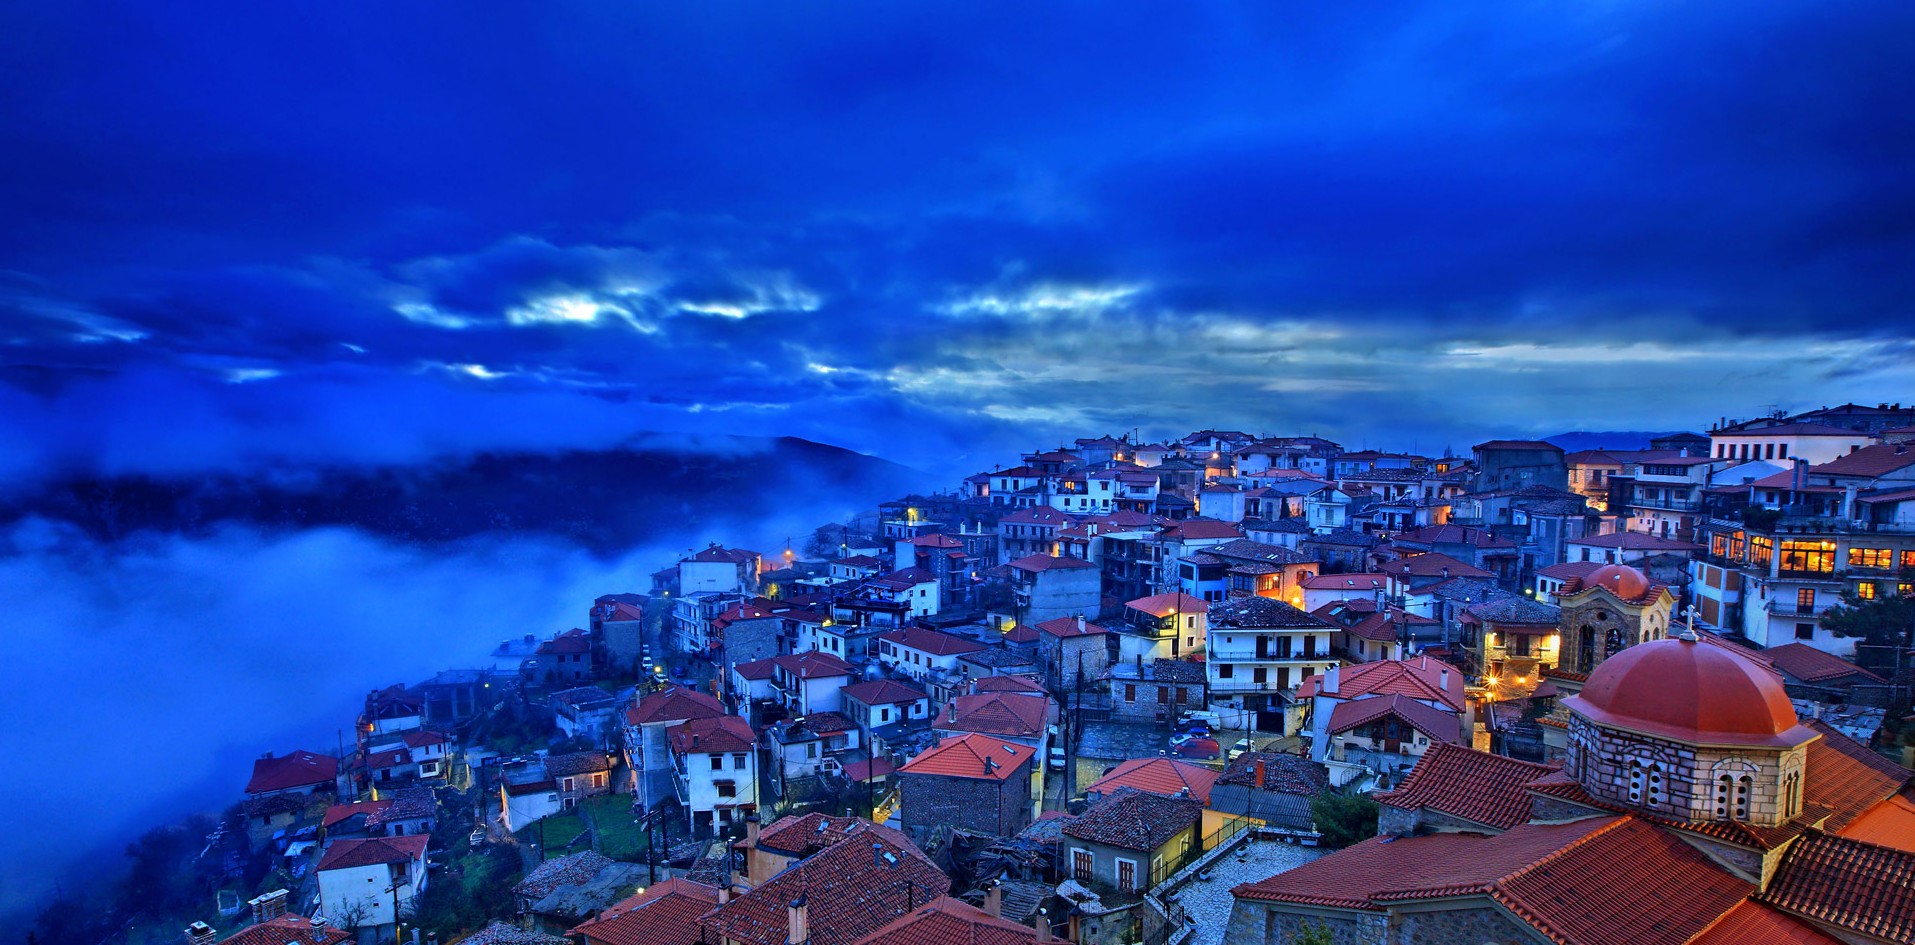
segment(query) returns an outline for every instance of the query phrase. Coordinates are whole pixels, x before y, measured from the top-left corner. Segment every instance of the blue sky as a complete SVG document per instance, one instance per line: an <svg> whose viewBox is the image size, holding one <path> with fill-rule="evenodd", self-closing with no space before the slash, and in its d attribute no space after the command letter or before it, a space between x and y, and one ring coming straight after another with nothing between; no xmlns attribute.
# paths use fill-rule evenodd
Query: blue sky
<svg viewBox="0 0 1915 945"><path fill-rule="evenodd" d="M1915 136L1904 73L1915 8L1896 2L1177 4L1119 2L1030 4L214 3L14 3L0 12L0 411L0 473L84 466L180 471L262 461L399 461L447 451L607 444L641 429L795 434L931 465L953 454L982 464L1028 440L1141 427L1147 435L1215 425L1434 449L1490 433L1688 427L1762 408L1915 399Z"/></svg>

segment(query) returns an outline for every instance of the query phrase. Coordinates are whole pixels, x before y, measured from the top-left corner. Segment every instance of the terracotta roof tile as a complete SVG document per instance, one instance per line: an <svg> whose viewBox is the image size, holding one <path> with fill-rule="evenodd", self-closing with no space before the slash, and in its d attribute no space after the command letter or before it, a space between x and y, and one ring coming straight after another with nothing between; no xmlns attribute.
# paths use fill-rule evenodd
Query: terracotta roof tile
<svg viewBox="0 0 1915 945"><path fill-rule="evenodd" d="M895 918L948 893L951 880L898 831L856 820L834 844L797 862L770 879L703 917L702 924L715 940L728 938L747 945L785 945L788 938L788 908L795 901L805 901L809 945L849 945L881 928Z"/></svg>
<svg viewBox="0 0 1915 945"><path fill-rule="evenodd" d="M1915 852L1915 802L1898 794L1879 802L1841 828L1838 834L1848 838L1907 851Z"/></svg>
<svg viewBox="0 0 1915 945"><path fill-rule="evenodd" d="M1525 785L1558 771L1555 766L1526 762L1449 743L1434 744L1395 790L1376 795L1377 802L1406 810L1430 809L1499 830L1507 830L1529 820L1532 799Z"/></svg>
<svg viewBox="0 0 1915 945"><path fill-rule="evenodd" d="M1220 773L1208 767L1167 758L1144 758L1125 761L1085 789L1087 793L1110 794L1124 787L1165 795L1174 795L1181 791L1190 791L1190 796L1208 805L1212 788Z"/></svg>
<svg viewBox="0 0 1915 945"><path fill-rule="evenodd" d="M669 737L672 751L679 754L700 753L749 752L756 746L755 733L744 719L736 716L725 716L720 718L691 720L670 730Z"/></svg>
<svg viewBox="0 0 1915 945"><path fill-rule="evenodd" d="M1739 904L1719 917L1700 934L1691 940L1689 945L1842 945L1841 941L1823 934L1814 927L1750 899Z"/></svg>
<svg viewBox="0 0 1915 945"><path fill-rule="evenodd" d="M1418 656L1408 660L1381 660L1337 668L1336 693L1320 692L1324 682L1323 674L1311 675L1300 684L1297 695L1300 699L1324 695L1347 700L1366 696L1400 694L1417 699L1442 701L1460 712L1465 707L1465 689L1462 671L1430 656ZM1444 671L1448 672L1449 687L1443 688Z"/></svg>
<svg viewBox="0 0 1915 945"><path fill-rule="evenodd" d="M1915 853L1811 830L1788 848L1760 900L1782 910L1834 926L1898 942L1915 941Z"/></svg>
<svg viewBox="0 0 1915 945"><path fill-rule="evenodd" d="M1328 723L1330 733L1338 734L1389 716L1395 716L1437 742L1462 741L1462 723L1459 715L1433 707L1400 694L1356 699L1336 704Z"/></svg>
<svg viewBox="0 0 1915 945"><path fill-rule="evenodd" d="M1045 555L1030 555L1010 562L1009 566L1015 569L1032 572L1040 572L1052 570L1063 570L1097 568L1095 564L1083 559Z"/></svg>
<svg viewBox="0 0 1915 945"><path fill-rule="evenodd" d="M912 702L928 698L927 694L902 682L890 679L878 679L845 686L841 690L842 695L868 706L892 705Z"/></svg>
<svg viewBox="0 0 1915 945"><path fill-rule="evenodd" d="M699 939L699 919L717 905L718 891L712 887L683 878L672 878L660 882L608 908L596 918L582 923L571 930L593 945L680 945Z"/></svg>
<svg viewBox="0 0 1915 945"><path fill-rule="evenodd" d="M1107 632L1105 627L1088 622L1079 617L1063 617L1037 623L1036 629L1051 636L1062 638L1101 634Z"/></svg>
<svg viewBox="0 0 1915 945"><path fill-rule="evenodd" d="M259 758L254 761L252 774L245 789L245 793L254 794L311 786L327 786L333 783L338 771L338 759L308 751L300 750L283 756Z"/></svg>
<svg viewBox="0 0 1915 945"><path fill-rule="evenodd" d="M1860 680L1882 681L1880 677L1852 663L1800 642L1792 642L1761 651L1761 655L1781 671L1804 682L1820 682L1852 676Z"/></svg>
<svg viewBox="0 0 1915 945"><path fill-rule="evenodd" d="M1181 832L1190 828L1201 820L1205 804L1192 798L1178 798L1130 788L1121 788L1116 792L1101 799L1064 825L1063 832L1066 836L1128 850L1143 852L1155 851Z"/></svg>
<svg viewBox="0 0 1915 945"><path fill-rule="evenodd" d="M907 775L933 775L980 780L1006 781L1026 766L1036 752L1033 748L974 733L946 738L907 762L898 772Z"/></svg>
<svg viewBox="0 0 1915 945"><path fill-rule="evenodd" d="M1179 613L1192 614L1208 614L1209 602L1178 591L1154 595L1126 602L1127 607L1159 618Z"/></svg>
<svg viewBox="0 0 1915 945"><path fill-rule="evenodd" d="M1494 578L1493 573L1437 552L1430 552L1401 559L1382 566L1380 570L1388 576L1449 577Z"/></svg>
<svg viewBox="0 0 1915 945"><path fill-rule="evenodd" d="M1323 767L1307 757L1280 752L1260 751L1249 751L1230 761L1217 780L1218 785L1256 787L1258 762L1263 762L1263 790L1286 794L1313 797L1329 789L1328 776Z"/></svg>
<svg viewBox="0 0 1915 945"><path fill-rule="evenodd" d="M696 690L674 685L664 690L647 695L626 711L627 721L634 725L723 716L727 713L722 703L714 697Z"/></svg>
<svg viewBox="0 0 1915 945"><path fill-rule="evenodd" d="M970 686L972 694L981 694L993 692L1028 693L1047 696L1046 690L1035 680L1027 676L1013 674L996 676L982 677L973 679Z"/></svg>
<svg viewBox="0 0 1915 945"><path fill-rule="evenodd" d="M327 848L318 867L321 871L380 864L406 863L423 858L430 837L423 834L409 836L335 840Z"/></svg>
<svg viewBox="0 0 1915 945"><path fill-rule="evenodd" d="M811 679L835 676L847 676L855 674L856 668L842 659L821 651L812 650L801 653L783 655L771 658L774 664L800 679Z"/></svg>
<svg viewBox="0 0 1915 945"><path fill-rule="evenodd" d="M1025 945L1036 941L1036 929L987 914L976 907L950 897L941 897L893 921L882 928L857 941L856 945Z"/></svg>
<svg viewBox="0 0 1915 945"><path fill-rule="evenodd" d="M930 629L913 627L880 634L878 639L900 646L910 648L936 656L951 656L975 652L983 649L984 645L977 641Z"/></svg>
<svg viewBox="0 0 1915 945"><path fill-rule="evenodd" d="M352 937L346 930L330 925L315 927L309 918L294 914L285 914L241 929L221 940L222 945L337 945Z"/></svg>
<svg viewBox="0 0 1915 945"><path fill-rule="evenodd" d="M999 691L959 696L952 700L936 718L933 726L938 729L1017 737L1031 737L1043 732L1047 723L1048 698L1041 695Z"/></svg>

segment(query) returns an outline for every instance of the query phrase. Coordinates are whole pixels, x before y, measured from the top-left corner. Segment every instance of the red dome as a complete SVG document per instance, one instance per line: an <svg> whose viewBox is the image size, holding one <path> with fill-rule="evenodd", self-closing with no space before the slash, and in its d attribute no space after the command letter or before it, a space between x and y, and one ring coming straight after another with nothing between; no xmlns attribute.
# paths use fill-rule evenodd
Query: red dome
<svg viewBox="0 0 1915 945"><path fill-rule="evenodd" d="M1623 564L1608 564L1591 572L1582 579L1581 587L1585 589L1599 585L1617 595L1621 600L1635 602L1648 593L1653 583L1639 570Z"/></svg>
<svg viewBox="0 0 1915 945"><path fill-rule="evenodd" d="M1680 639L1666 639L1630 646L1601 663L1588 679L1580 695L1564 699L1565 706L1596 723L1693 744L1712 745L1791 747L1815 738L1815 733L1801 724L1777 674L1723 645Z"/></svg>

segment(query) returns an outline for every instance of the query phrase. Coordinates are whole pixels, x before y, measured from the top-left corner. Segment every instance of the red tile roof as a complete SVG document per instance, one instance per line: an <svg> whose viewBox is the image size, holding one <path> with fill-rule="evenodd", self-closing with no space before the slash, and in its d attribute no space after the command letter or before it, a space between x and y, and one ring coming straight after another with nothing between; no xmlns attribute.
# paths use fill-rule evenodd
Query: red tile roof
<svg viewBox="0 0 1915 945"><path fill-rule="evenodd" d="M1448 524L1426 526L1410 531L1396 534L1394 541L1421 544L1467 544L1482 548L1516 548L1516 542L1480 528Z"/></svg>
<svg viewBox="0 0 1915 945"><path fill-rule="evenodd" d="M1531 797L1525 785L1559 770L1556 766L1530 763L1445 742L1433 745L1395 790L1375 795L1379 803L1407 810L1428 809L1504 831L1530 820Z"/></svg>
<svg viewBox="0 0 1915 945"><path fill-rule="evenodd" d="M1034 642L1037 638L1038 630L1027 624L1017 623L1010 630L1005 632L1004 638L1007 643L1025 643Z"/></svg>
<svg viewBox="0 0 1915 945"><path fill-rule="evenodd" d="M1301 582L1304 588L1310 590L1353 590L1362 591L1382 589L1387 576L1380 573L1354 573L1352 574L1319 574L1305 579Z"/></svg>
<svg viewBox="0 0 1915 945"><path fill-rule="evenodd" d="M922 904L948 894L951 880L898 831L859 821L829 847L790 866L767 881L706 915L701 923L714 940L732 939L745 945L785 945L788 938L788 909L794 901L805 902L808 941L814 945L834 945L855 942Z"/></svg>
<svg viewBox="0 0 1915 945"><path fill-rule="evenodd" d="M354 816L363 814L370 817L382 812L392 806L393 800L387 799L332 805L325 810L321 823L322 828L329 828Z"/></svg>
<svg viewBox="0 0 1915 945"><path fill-rule="evenodd" d="M1847 838L1908 851L1915 852L1915 802L1900 795L1883 800L1856 817L1839 830L1840 835Z"/></svg>
<svg viewBox="0 0 1915 945"><path fill-rule="evenodd" d="M775 675L776 665L772 657L733 665L731 670L746 680L769 680Z"/></svg>
<svg viewBox="0 0 1915 945"><path fill-rule="evenodd" d="M815 650L794 654L787 654L771 658L774 664L800 679L809 679L853 675L857 670L847 662L830 654Z"/></svg>
<svg viewBox="0 0 1915 945"><path fill-rule="evenodd" d="M897 769L897 765L887 757L880 757L874 760L863 760L850 762L844 766L845 776L851 781L860 783L885 777L894 773Z"/></svg>
<svg viewBox="0 0 1915 945"><path fill-rule="evenodd" d="M408 836L334 840L327 848L317 869L330 870L382 864L408 863L423 858L430 837L423 833Z"/></svg>
<svg viewBox="0 0 1915 945"><path fill-rule="evenodd" d="M1702 546L1641 532L1624 531L1604 535L1565 539L1565 545L1610 549L1652 551L1700 551Z"/></svg>
<svg viewBox="0 0 1915 945"><path fill-rule="evenodd" d="M1434 619L1412 614L1399 608L1381 608L1372 600L1359 598L1347 601L1333 601L1310 612L1315 616L1342 628L1346 633L1373 642L1396 642L1399 638L1399 627L1429 626L1438 623Z"/></svg>
<svg viewBox="0 0 1915 945"><path fill-rule="evenodd" d="M1042 622L1036 625L1036 629L1051 636L1066 638L1107 633L1106 628L1096 624L1085 621L1080 617L1062 617Z"/></svg>
<svg viewBox="0 0 1915 945"><path fill-rule="evenodd" d="M1604 566L1606 562L1587 561L1563 562L1562 563L1536 570L1538 576L1554 579L1565 580L1582 577Z"/></svg>
<svg viewBox="0 0 1915 945"><path fill-rule="evenodd" d="M759 557L757 553L742 549L729 549L714 544L705 549L694 554L686 560L696 562L714 562L747 563Z"/></svg>
<svg viewBox="0 0 1915 945"><path fill-rule="evenodd" d="M1910 450L1904 445L1878 444L1864 447L1825 463L1811 467L1807 472L1812 475L1840 476L1874 478L1915 465L1915 450Z"/></svg>
<svg viewBox="0 0 1915 945"><path fill-rule="evenodd" d="M1241 900L1286 902L1377 911L1394 902L1464 896L1487 896L1556 942L1584 945L1681 945L1754 890L1675 836L1635 817L1591 818L1566 824L1522 824L1502 834L1445 833L1407 838L1376 837L1297 868L1232 890Z"/></svg>
<svg viewBox="0 0 1915 945"><path fill-rule="evenodd" d="M1301 699L1322 695L1345 700L1375 695L1401 694L1417 699L1441 701L1460 712L1466 703L1462 670L1429 656L1418 656L1408 660L1381 660L1337 668L1337 691L1333 693L1319 691L1324 683L1323 674L1312 675L1301 683L1296 696ZM1442 686L1444 670L1448 672L1448 688Z"/></svg>
<svg viewBox="0 0 1915 945"><path fill-rule="evenodd" d="M935 656L953 656L976 652L984 649L984 645L973 640L926 628L913 627L880 634L878 639L899 646L911 648Z"/></svg>
<svg viewBox="0 0 1915 945"><path fill-rule="evenodd" d="M1342 702L1335 706L1328 723L1330 734L1342 733L1389 716L1394 716L1434 740L1441 742L1457 742L1463 739L1461 716L1433 707L1402 695L1368 697Z"/></svg>
<svg viewBox="0 0 1915 945"><path fill-rule="evenodd" d="M1216 769L1168 758L1142 758L1125 761L1085 789L1087 793L1111 794L1124 787L1165 795L1173 795L1186 790L1201 803L1208 804L1213 786L1221 774Z"/></svg>
<svg viewBox="0 0 1915 945"><path fill-rule="evenodd" d="M718 904L718 890L684 878L672 878L660 882L606 909L595 918L574 927L571 932L582 936L591 945L679 945L699 939L699 919Z"/></svg>
<svg viewBox="0 0 1915 945"><path fill-rule="evenodd" d="M934 533L920 536L911 541L912 546L928 548L960 548L964 547L962 542L941 533Z"/></svg>
<svg viewBox="0 0 1915 945"><path fill-rule="evenodd" d="M249 795L316 785L323 786L332 784L338 772L338 760L308 751L300 750L283 756L259 758L254 761L252 774L245 789Z"/></svg>
<svg viewBox="0 0 1915 945"><path fill-rule="evenodd" d="M987 913L976 907L950 897L941 897L897 919L859 940L853 945L1025 945L1036 941L1036 930Z"/></svg>
<svg viewBox="0 0 1915 945"><path fill-rule="evenodd" d="M1739 904L1719 917L1700 934L1687 945L1842 945L1841 941L1823 934L1814 927L1750 899Z"/></svg>
<svg viewBox="0 0 1915 945"><path fill-rule="evenodd" d="M1176 614L1206 615L1210 604L1199 598L1177 591L1145 597L1127 602L1127 607L1159 618Z"/></svg>
<svg viewBox="0 0 1915 945"><path fill-rule="evenodd" d="M1154 852L1183 831L1190 829L1201 821L1205 804L1193 798L1181 798L1128 788L1121 789L1093 803L1082 814L1068 820L1062 828L1063 834L1077 839L1138 852Z"/></svg>
<svg viewBox="0 0 1915 945"><path fill-rule="evenodd" d="M926 693L896 680L878 679L845 686L841 690L842 695L868 706L892 705L908 703L928 698Z"/></svg>
<svg viewBox="0 0 1915 945"><path fill-rule="evenodd" d="M900 768L899 773L907 775L935 775L970 779L1004 781L1023 770L1035 753L1033 748L974 733L945 738L935 746L917 755Z"/></svg>
<svg viewBox="0 0 1915 945"><path fill-rule="evenodd" d="M671 728L669 738L672 752L679 753L749 752L755 747L755 735L749 724L742 718L735 716L726 716L718 718L695 719Z"/></svg>
<svg viewBox="0 0 1915 945"><path fill-rule="evenodd" d="M1809 744L1805 765L1804 805L1825 805L1831 812L1823 827L1830 830L1839 830L1882 800L1900 791L1909 781L1912 772L1884 758L1819 720L1810 720L1804 724L1823 736Z"/></svg>
<svg viewBox="0 0 1915 945"><path fill-rule="evenodd" d="M1165 540L1186 541L1198 540L1243 538L1242 530L1235 524L1208 518L1193 518L1177 522L1163 530L1159 537Z"/></svg>
<svg viewBox="0 0 1915 945"><path fill-rule="evenodd" d="M1016 559L1008 564L1012 568L1035 573L1050 570L1063 570L1095 568L1095 564L1083 559L1038 554Z"/></svg>
<svg viewBox="0 0 1915 945"><path fill-rule="evenodd" d="M1046 690L1035 680L1023 675L1003 675L999 676L978 677L972 680L970 688L972 694L996 692L1027 693L1047 695Z"/></svg>
<svg viewBox="0 0 1915 945"><path fill-rule="evenodd" d="M1323 767L1306 756L1270 751L1248 751L1230 761L1217 780L1218 785L1248 787L1252 789L1308 797L1314 797L1330 789L1327 773ZM1262 785L1258 785L1258 764L1262 762Z"/></svg>
<svg viewBox="0 0 1915 945"><path fill-rule="evenodd" d="M590 650L590 642L583 629L574 628L557 635L539 645L536 651L540 655L559 654L583 654Z"/></svg>
<svg viewBox="0 0 1915 945"><path fill-rule="evenodd" d="M1075 521L1075 518L1049 506L1037 506L1016 511L1004 516L999 520L999 524L1036 525L1047 525L1056 526L1067 525Z"/></svg>
<svg viewBox="0 0 1915 945"><path fill-rule="evenodd" d="M719 717L728 714L723 704L715 697L703 692L685 687L674 685L666 689L647 695L626 711L628 723L635 725Z"/></svg>
<svg viewBox="0 0 1915 945"><path fill-rule="evenodd" d="M1437 552L1430 552L1401 559L1381 566L1381 571L1389 576L1445 577L1494 578L1493 573Z"/></svg>
<svg viewBox="0 0 1915 945"><path fill-rule="evenodd" d="M1762 656L1766 658L1779 670L1804 682L1820 682L1850 677L1859 682L1868 680L1883 682L1880 677L1852 663L1800 642L1792 642L1761 651Z"/></svg>
<svg viewBox="0 0 1915 945"><path fill-rule="evenodd" d="M1793 914L1866 935L1901 942L1915 941L1915 853L1810 830L1787 849L1760 899L1767 904Z"/></svg>
<svg viewBox="0 0 1915 945"><path fill-rule="evenodd" d="M942 730L973 732L1012 737L1034 737L1044 732L1048 714L1048 698L1040 695L1011 692L988 692L955 697L937 717L933 727Z"/></svg>
<svg viewBox="0 0 1915 945"><path fill-rule="evenodd" d="M336 945L352 937L350 933L336 926L330 925L315 927L307 917L295 914L285 914L241 929L221 941L221 945Z"/></svg>

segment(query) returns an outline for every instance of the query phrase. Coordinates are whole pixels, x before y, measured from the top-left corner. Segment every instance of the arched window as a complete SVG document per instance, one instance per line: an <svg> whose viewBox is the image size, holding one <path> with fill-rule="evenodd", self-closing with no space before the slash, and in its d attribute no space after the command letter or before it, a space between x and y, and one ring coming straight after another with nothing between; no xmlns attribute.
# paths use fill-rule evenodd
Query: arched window
<svg viewBox="0 0 1915 945"><path fill-rule="evenodd" d="M1799 771L1793 771L1785 776L1783 783L1783 794L1781 801L1786 819L1792 819L1800 813L1800 786L1801 776Z"/></svg>
<svg viewBox="0 0 1915 945"><path fill-rule="evenodd" d="M1734 802L1734 819L1739 820L1746 820L1748 816L1750 797L1754 779L1749 775L1745 774L1736 779L1736 792Z"/></svg>
<svg viewBox="0 0 1915 945"><path fill-rule="evenodd" d="M1729 820L1732 792L1733 775L1722 774L1715 779L1714 802L1714 812L1717 820Z"/></svg>

